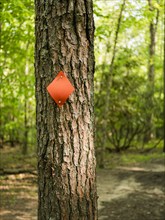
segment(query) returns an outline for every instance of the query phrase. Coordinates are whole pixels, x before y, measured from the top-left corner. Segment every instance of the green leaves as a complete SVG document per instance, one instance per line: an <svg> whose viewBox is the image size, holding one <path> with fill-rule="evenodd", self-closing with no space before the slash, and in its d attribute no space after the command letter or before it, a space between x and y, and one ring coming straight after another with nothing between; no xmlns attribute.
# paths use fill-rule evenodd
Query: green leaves
<svg viewBox="0 0 165 220"><path fill-rule="evenodd" d="M34 126L35 122L34 115L31 110L35 111L34 90L34 69L33 65L34 61L34 10L33 1L29 0L17 1L10 0L8 1L2 1L2 8L1 17L3 21L2 25L1 38L1 42L2 46L1 49L1 60L3 65L3 69L0 76L2 84L1 93L1 109L2 113L1 117L3 134L1 134L4 140L9 140L11 137L10 133L17 132L21 134L24 129L25 101L26 102L28 115L30 121L33 121L30 126ZM23 137L19 137L21 142Z"/></svg>
<svg viewBox="0 0 165 220"><path fill-rule="evenodd" d="M143 139L146 134L148 115L152 114L154 126L154 130L152 130L154 138L159 138L161 134L160 130L163 126L162 113L163 115L162 100L163 91L162 66L163 55L162 50L163 38L161 35L162 29L163 13L162 0L160 1L160 5L156 0L152 0L152 11L150 8L147 1L135 0L137 1L127 1L123 11L116 45L115 56L112 69L110 67L114 53L113 49L115 38L115 32L117 28L117 22L122 1L109 1L103 6L102 2L98 1L95 1L95 23L96 27L95 36L95 52L96 60L95 83L95 103L96 125L96 145L104 151L105 147L118 151L126 149L130 147L136 147L136 144L142 145ZM157 32L156 43L156 56L151 60L155 67L155 75L153 105L155 107L148 106L147 97L149 93L148 80L148 65L150 61L149 53L150 35L150 23L151 21L155 22L157 10L159 10L160 16ZM104 110L108 105L108 111ZM109 89L109 93L107 93L107 89Z"/></svg>

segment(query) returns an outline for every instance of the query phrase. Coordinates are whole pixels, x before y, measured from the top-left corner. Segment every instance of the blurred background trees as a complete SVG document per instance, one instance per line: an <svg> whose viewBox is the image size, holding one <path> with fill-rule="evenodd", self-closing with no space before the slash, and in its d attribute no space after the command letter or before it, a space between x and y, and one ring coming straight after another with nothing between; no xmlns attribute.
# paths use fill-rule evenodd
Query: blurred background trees
<svg viewBox="0 0 165 220"><path fill-rule="evenodd" d="M2 67L0 75L1 82L0 105L1 112L0 117L0 142L2 147L5 144L9 144L13 147L19 144L22 146L22 153L26 154L28 149L28 145L35 147L35 108L34 85L34 12L34 8L33 1L29 0L14 1L10 0L1 2L1 63Z"/></svg>
<svg viewBox="0 0 165 220"><path fill-rule="evenodd" d="M104 167L106 155L112 152L122 152L128 150L138 150L144 152L162 145L163 135L163 55L163 0L94 0L95 29L95 59L96 63L95 70L95 128L96 126L95 142L98 165ZM22 153L26 154L29 148L35 150L35 114L34 75L34 4L32 0L25 0L9 1L2 0L1 5L1 62L2 66L0 74L1 83L0 104L0 145L10 144L11 146L20 145Z"/></svg>
<svg viewBox="0 0 165 220"><path fill-rule="evenodd" d="M104 160L106 152L120 152L129 149L139 149L143 151L156 147L163 139L163 1L150 0L136 1L127 0L119 1L103 1L97 0L95 3L95 20L96 24L95 41L96 66L95 77L95 104L96 126L96 145L97 157L100 167L104 167Z"/></svg>

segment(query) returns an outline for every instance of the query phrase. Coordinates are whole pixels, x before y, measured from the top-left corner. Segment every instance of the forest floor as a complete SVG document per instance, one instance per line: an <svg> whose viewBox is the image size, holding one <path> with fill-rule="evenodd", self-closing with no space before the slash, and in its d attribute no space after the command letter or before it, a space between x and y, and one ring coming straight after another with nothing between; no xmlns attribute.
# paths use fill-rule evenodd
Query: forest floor
<svg viewBox="0 0 165 220"><path fill-rule="evenodd" d="M97 178L98 196L99 220L165 220L165 161L164 156L155 158L151 158L147 161L139 163L135 162L130 164L121 164L112 168L102 169L97 169ZM1 175L0 178L0 220L37 220L37 176L29 173L21 173L23 174L5 175ZM5 167L14 169L19 168L29 169L29 167L34 167L36 162L30 157L26 157L24 160L18 153L17 155L7 152L10 150L2 150L1 157L1 172L5 165ZM6 162L10 157L10 164Z"/></svg>

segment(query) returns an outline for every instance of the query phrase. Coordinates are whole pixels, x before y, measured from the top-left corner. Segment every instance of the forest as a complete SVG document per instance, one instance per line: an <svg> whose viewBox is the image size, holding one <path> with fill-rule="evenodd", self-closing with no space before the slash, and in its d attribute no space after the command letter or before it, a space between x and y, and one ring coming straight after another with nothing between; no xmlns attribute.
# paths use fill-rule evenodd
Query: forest
<svg viewBox="0 0 165 220"><path fill-rule="evenodd" d="M164 197L162 190L164 178L164 154L165 150L164 141L164 41L164 12L165 8L163 0L93 0L93 14L95 26L94 37L94 57L95 68L93 81L94 85L94 104L94 120L93 125L96 162L97 189L100 199L98 203L98 219L118 220L163 220L164 213L163 206ZM36 213L34 209L28 214L28 202L20 199L20 195L24 190L19 188L19 182L25 186L24 196L31 202L31 207L37 207L37 157L40 151L37 142L36 118L38 113L36 109L37 89L37 82L35 76L35 69L38 64L34 64L37 57L37 41L38 21L35 28L35 20L39 19L37 5L38 0L34 1L30 0L2 0L0 4L1 12L1 34L0 105L0 142L1 160L0 164L1 198L1 219L36 219ZM142 190L134 201L132 196L128 200L129 207L116 212L118 206L122 206L122 201L114 202L105 198L107 192L109 197L117 198L117 192L113 192L113 184L133 175L133 169L127 173L126 169L122 171L121 167L133 167L140 166L139 170L135 175L136 179L145 179L148 190ZM40 56L44 63L42 69L41 80L46 67L45 48ZM62 217L53 219L87 219L92 220L97 219L93 217L83 218L76 218L72 212L70 218ZM133 209L137 206L141 207L138 214L134 216ZM21 218L16 218L20 215L14 211L15 207L20 208ZM141 203L145 202L149 204L143 210ZM38 220L46 220L50 218L39 216ZM71 74L71 81L78 85ZM133 218L126 215L128 209ZM21 207L21 200L27 207ZM44 10L48 10L49 0ZM154 196L154 192L158 198L162 198L162 202ZM155 170L158 164L161 170ZM72 106L72 98L68 105ZM144 168L146 173L140 173ZM150 210L155 205L155 211ZM150 193L149 198L144 194ZM131 203L135 205L130 209ZM79 215L83 213L80 208ZM79 18L74 18L77 23ZM15 188L9 188L15 184ZM84 114L88 115L87 109ZM130 191L134 192L133 186ZM65 54L65 50L60 53ZM72 132L72 127L68 125ZM90 4L91 0L87 0Z"/></svg>

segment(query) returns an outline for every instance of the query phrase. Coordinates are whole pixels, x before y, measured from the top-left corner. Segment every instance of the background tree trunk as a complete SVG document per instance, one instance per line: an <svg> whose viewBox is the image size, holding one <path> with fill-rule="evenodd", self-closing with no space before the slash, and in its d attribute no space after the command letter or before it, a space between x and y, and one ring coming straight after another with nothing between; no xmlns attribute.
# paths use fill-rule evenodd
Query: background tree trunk
<svg viewBox="0 0 165 220"><path fill-rule="evenodd" d="M28 98L27 94L28 92L25 88L24 95L24 131L23 146L22 152L25 156L28 152L28 134L29 130L28 125L28 118L27 120L28 112L28 104L27 102ZM29 72L28 58L26 58L25 73L25 78L24 85L26 89L27 81L27 76ZM28 42L26 47L26 51L28 51L29 46L29 42Z"/></svg>
<svg viewBox="0 0 165 220"><path fill-rule="evenodd" d="M93 87L94 57L93 40L94 32L92 0L88 0L84 1L80 0L60 1L43 1L35 0L36 18L36 35L35 66L36 86L37 116L38 161L39 195L38 220L45 220L68 219L76 220L85 219L92 220L97 219L97 201L95 175L95 160L93 140ZM63 107L59 108L51 98L47 92L46 88L60 70L63 70L74 86L75 90Z"/></svg>
<svg viewBox="0 0 165 220"><path fill-rule="evenodd" d="M27 116L27 101L25 96L24 105L24 132L23 147L22 152L25 156L27 154L28 150L28 131Z"/></svg>
<svg viewBox="0 0 165 220"><path fill-rule="evenodd" d="M163 87L164 85L164 142L163 151L165 154L165 15L163 21L164 19L164 46L163 44L164 48L164 58L163 61L164 59L163 71L164 83ZM164 14L165 12L165 0L164 2Z"/></svg>
<svg viewBox="0 0 165 220"><path fill-rule="evenodd" d="M153 18L150 23L149 30L150 36L149 53L148 72L148 92L146 102L148 106L148 109L150 109L147 116L146 121L147 128L148 128L144 138L144 142L148 142L154 135L153 120L153 119L154 100L155 75L155 56L156 38L156 34L159 16L159 11L160 10L156 9L156 17L155 19ZM155 9L154 9L152 4L152 0L148 0L149 9L150 11L154 11ZM156 22L153 21L156 20Z"/></svg>
<svg viewBox="0 0 165 220"><path fill-rule="evenodd" d="M107 129L108 125L108 121L109 119L107 117L109 111L110 101L110 95L111 89L113 82L113 71L114 63L116 55L116 50L118 39L118 37L120 29L122 18L122 16L124 9L126 1L127 0L123 0L120 11L115 32L114 44L113 47L112 54L112 58L110 64L109 74L107 78L105 83L107 87L105 98L106 99L105 104L105 106L103 112L103 116L104 122L102 128L103 132L102 143L102 149L99 154L99 166L100 168L104 168L104 160L106 144L108 141ZM103 89L102 87L101 90Z"/></svg>

